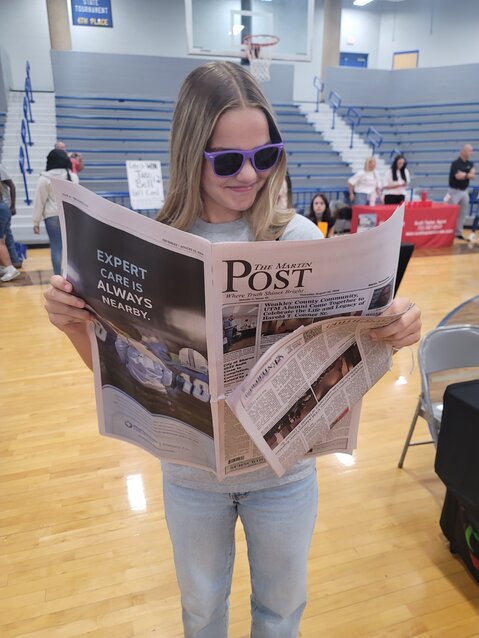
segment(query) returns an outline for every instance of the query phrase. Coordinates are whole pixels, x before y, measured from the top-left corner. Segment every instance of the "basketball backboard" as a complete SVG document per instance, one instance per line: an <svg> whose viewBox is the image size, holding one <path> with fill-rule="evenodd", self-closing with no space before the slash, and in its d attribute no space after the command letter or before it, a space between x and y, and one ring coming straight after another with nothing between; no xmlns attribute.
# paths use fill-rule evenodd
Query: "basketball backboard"
<svg viewBox="0 0 479 638"><path fill-rule="evenodd" d="M262 0L185 0L186 22L189 54L196 55L222 57L241 57L244 53L243 42L244 36L257 33L275 34L280 38L273 54L273 60L296 61L311 61L312 38L314 14L314 0L284 0L277 2Z"/></svg>

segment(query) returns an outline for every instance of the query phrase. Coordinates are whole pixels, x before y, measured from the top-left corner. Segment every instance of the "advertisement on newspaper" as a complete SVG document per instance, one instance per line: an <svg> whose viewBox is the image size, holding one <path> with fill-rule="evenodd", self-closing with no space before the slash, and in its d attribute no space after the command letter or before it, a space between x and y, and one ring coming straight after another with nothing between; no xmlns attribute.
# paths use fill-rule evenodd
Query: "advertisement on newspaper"
<svg viewBox="0 0 479 638"><path fill-rule="evenodd" d="M54 185L61 210L64 276L73 284L74 294L84 299L96 318L90 332L100 433L136 444L161 459L209 470L219 478L269 464L280 476L297 458L339 451L352 451L356 444L360 397L390 366L390 352L369 342L368 330L379 322L392 320L378 317L391 303L398 259L403 213L400 208L388 221L366 233L317 241L215 243L170 227L109 202L78 185L57 179ZM269 371L254 385L264 357L268 358ZM283 418L292 419L290 424L278 425Z"/></svg>
<svg viewBox="0 0 479 638"><path fill-rule="evenodd" d="M63 202L62 220L64 245L63 258L65 276L72 283L75 294L84 299L97 318L92 335L96 395L101 432L128 441L133 441L156 456L216 471L213 419L210 404L205 297L204 250L209 248L209 242L177 231L172 237L167 226L161 236L157 231L162 227L157 222L117 206L81 188L61 195ZM183 234L188 238L188 246L180 241Z"/></svg>

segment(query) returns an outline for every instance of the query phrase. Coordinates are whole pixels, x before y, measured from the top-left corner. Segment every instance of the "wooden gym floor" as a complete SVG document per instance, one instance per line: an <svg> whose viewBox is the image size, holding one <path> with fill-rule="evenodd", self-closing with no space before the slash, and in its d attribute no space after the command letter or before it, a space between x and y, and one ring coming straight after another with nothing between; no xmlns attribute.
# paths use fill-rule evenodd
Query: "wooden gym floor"
<svg viewBox="0 0 479 638"><path fill-rule="evenodd" d="M91 373L83 367L67 339L49 324L41 305L50 267L48 249L30 249L22 278L0 287L0 457L1 492L0 497L0 635L4 638L178 638L182 636L179 598L163 510L159 462L136 447L98 436ZM364 402L358 449L351 464L333 455L318 460L319 514L310 557L309 601L301 627L302 638L454 638L479 637L479 587L448 548L438 524L445 489L433 471L434 451L431 445L409 449L403 471L396 466L419 391L418 369L411 361L415 349L405 349L396 355L393 370L368 394ZM412 298L422 307L424 332L434 327L449 311L478 294L479 248L457 242L451 250L417 253L410 263L399 292ZM249 637L249 586L245 542L238 526L238 550L231 601L230 637ZM451 321L479 322L479 297L468 302ZM426 434L426 428L420 420L416 437Z"/></svg>

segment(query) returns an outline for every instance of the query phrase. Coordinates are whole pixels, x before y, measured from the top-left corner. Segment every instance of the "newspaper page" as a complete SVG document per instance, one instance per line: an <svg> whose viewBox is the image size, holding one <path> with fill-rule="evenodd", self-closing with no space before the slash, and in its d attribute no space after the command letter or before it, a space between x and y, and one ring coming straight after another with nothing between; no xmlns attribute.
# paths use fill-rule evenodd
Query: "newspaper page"
<svg viewBox="0 0 479 638"><path fill-rule="evenodd" d="M159 458L208 470L219 477L249 471L266 463L264 453L227 404L226 399L245 378L266 351L299 327L308 328L319 320L352 318L379 314L391 301L402 227L402 210L368 233L319 241L285 242L230 242L217 244L154 221L101 198L83 187L58 179L54 184L61 214L64 276L73 284L74 293L84 299L97 319L90 330L100 433L138 445ZM305 455L351 450L360 411L356 408L345 414L326 438L312 442ZM334 353L334 341L343 343L350 328L338 324L327 339L329 357ZM323 369L326 361L318 350L319 358L310 365Z"/></svg>
<svg viewBox="0 0 479 638"><path fill-rule="evenodd" d="M314 341L304 362L311 368L310 375L318 374L348 340L352 343L358 317L375 316L385 310L392 301L401 237L404 210L401 206L384 224L359 235L333 237L327 241L279 242L213 245L213 259L220 284L215 286L216 304L222 308L223 326L223 370L218 370L219 394L230 404L223 408L219 403L220 419L225 424L219 431L220 464L226 475L255 468L265 462L265 451L268 462L272 461L271 451L260 436L235 413L240 389L231 400L230 395L246 378L262 355L278 342L298 329L311 326L319 321L335 318L337 322L325 324L331 332ZM335 413L335 429L322 429L320 437L308 437L308 443L297 449L296 458L340 451L349 453L355 448L360 409L350 410L354 404L349 401L342 404L343 419ZM300 368L291 366L282 392L288 394L289 410L301 395L292 390L301 375ZM258 414L276 414L278 407L274 393L263 393L257 406ZM389 353L383 353L386 358L379 368L383 375L389 367ZM358 401L364 392L358 392L353 394ZM237 252L242 257L233 258Z"/></svg>
<svg viewBox="0 0 479 638"><path fill-rule="evenodd" d="M84 188L63 180L54 182L57 201L62 203L60 218L63 242L63 274L73 285L74 293L85 300L97 319L90 333L93 354L95 389L100 433L136 444L159 458L216 472L217 418L210 401L210 379L208 343L212 336L205 292L211 279L210 252L211 244L206 240L172 228L107 201Z"/></svg>
<svg viewBox="0 0 479 638"><path fill-rule="evenodd" d="M338 438L349 439L351 434L344 431L348 414L363 396L390 368L392 349L388 344L372 341L369 335L370 329L386 325L398 319L397 315L377 317L354 317L328 320L301 327L267 351L254 367L245 381L238 386L228 398L228 403L252 439L276 473L281 476L296 462L316 446L326 440L330 449L334 440L332 451L337 451ZM341 435L331 434L337 427L343 431Z"/></svg>
<svg viewBox="0 0 479 638"><path fill-rule="evenodd" d="M351 408L335 423L334 427L323 433L323 438L312 446L305 456L308 457L314 457L334 453L341 453L351 455L357 446L357 440L362 404L362 399Z"/></svg>

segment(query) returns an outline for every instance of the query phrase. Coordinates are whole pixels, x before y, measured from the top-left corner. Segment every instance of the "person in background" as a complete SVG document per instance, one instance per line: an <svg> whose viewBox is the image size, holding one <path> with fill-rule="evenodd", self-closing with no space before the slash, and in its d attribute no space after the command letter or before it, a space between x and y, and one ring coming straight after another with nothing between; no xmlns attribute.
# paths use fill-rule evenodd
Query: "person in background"
<svg viewBox="0 0 479 638"><path fill-rule="evenodd" d="M252 587L251 606L251 638L296 638L306 602L308 553L317 511L317 485L314 460L304 459L279 479L268 467L219 480L210 472L169 462L162 461L165 516L172 543L182 605L185 638L226 638L228 630L228 609L234 558L236 520L241 517L247 540ZM251 75L242 66L229 62L211 62L193 69L181 87L174 112L171 133L169 190L157 221L213 241L322 240L322 235L317 227L293 210L282 210L277 207L278 195L286 173L286 158L272 108ZM68 336L87 365L93 366L88 327L93 318L83 300L74 295L71 283L55 275L45 296L50 321ZM399 347L415 343L419 337L421 312L406 299L395 299L386 313L403 312L401 318L387 326L371 330L371 338Z"/></svg>
<svg viewBox="0 0 479 638"><path fill-rule="evenodd" d="M80 172L84 169L84 161L81 153L73 152L71 153L67 152L66 146L63 141L57 141L54 148L57 150L61 150L67 153L71 161L72 167L72 172L76 174Z"/></svg>
<svg viewBox="0 0 479 638"><path fill-rule="evenodd" d="M464 144L461 149L458 158L451 163L449 175L449 188L445 200L460 207L455 230L455 237L459 239L465 239L463 232L464 223L469 210L469 199L468 188L470 180L475 178L476 174L474 164L471 160L473 152L473 148L471 144Z"/></svg>
<svg viewBox="0 0 479 638"><path fill-rule="evenodd" d="M479 213L476 213L476 214L473 221L472 227L472 231L469 235L467 239L471 242L475 242L477 238L477 236L476 232L479 227Z"/></svg>
<svg viewBox="0 0 479 638"><path fill-rule="evenodd" d="M308 214L305 216L317 225L321 222L325 222L327 225L327 231L326 236L329 237L333 236L334 230L335 220L331 212L328 199L323 193L316 193L311 201Z"/></svg>
<svg viewBox="0 0 479 638"><path fill-rule="evenodd" d="M400 204L405 201L407 190L410 183L410 175L407 167L407 163L404 155L397 155L394 159L390 167L386 172L384 178L383 186L384 204Z"/></svg>
<svg viewBox="0 0 479 638"><path fill-rule="evenodd" d="M376 168L376 159L373 157L369 157L365 160L364 169L359 171L349 178L348 183L349 196L350 202L356 205L361 205L374 204L381 193L381 182L379 174Z"/></svg>
<svg viewBox="0 0 479 638"><path fill-rule="evenodd" d="M61 274L61 263L62 247L60 225L57 205L53 188L50 177L54 177L78 183L78 176L72 172L71 160L65 152L61 150L55 149L48 154L47 159L46 170L39 178L34 200L33 213L33 229L35 234L40 234L40 224L43 219L49 237L53 270L55 274Z"/></svg>
<svg viewBox="0 0 479 638"><path fill-rule="evenodd" d="M4 167L0 165L0 200L9 206L12 218L16 213L16 189L13 181ZM17 269L22 268L22 257L17 250L14 237L11 228L11 221L5 231L5 243L13 266Z"/></svg>
<svg viewBox="0 0 479 638"><path fill-rule="evenodd" d="M0 280L3 282L11 281L20 275L19 270L12 264L12 260L7 245L7 240L10 235L13 241L10 228L12 215L15 214L15 187L9 175L2 165L0 165ZM10 192L10 203L8 203L4 197L7 188Z"/></svg>
<svg viewBox="0 0 479 638"><path fill-rule="evenodd" d="M339 199L330 201L330 210L334 220L335 220L334 231L335 235L349 232L352 218L352 209L350 204Z"/></svg>

